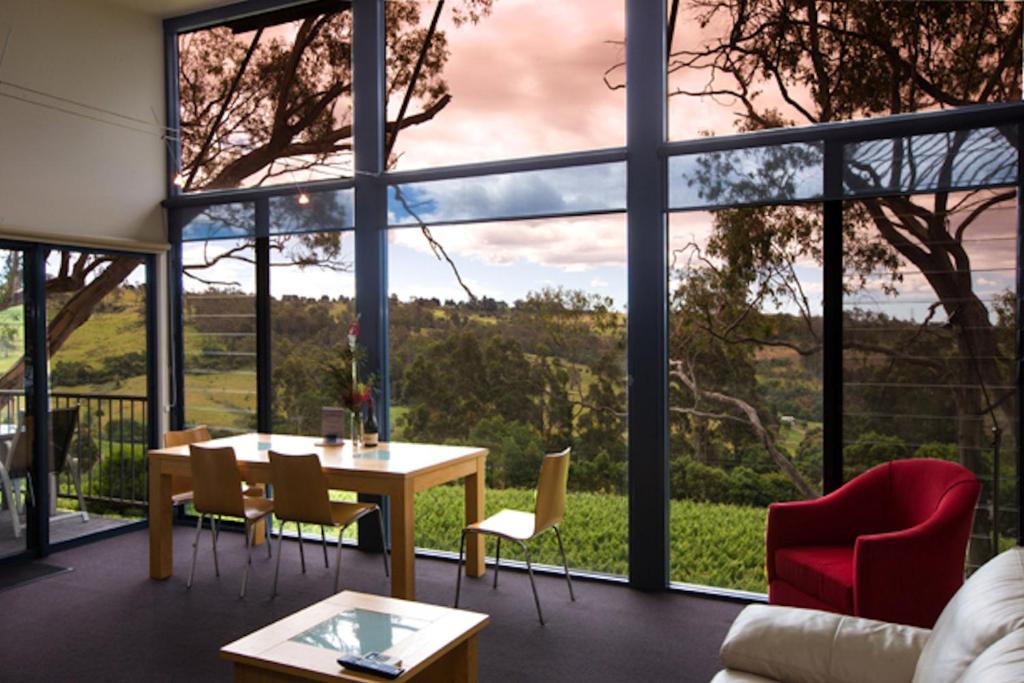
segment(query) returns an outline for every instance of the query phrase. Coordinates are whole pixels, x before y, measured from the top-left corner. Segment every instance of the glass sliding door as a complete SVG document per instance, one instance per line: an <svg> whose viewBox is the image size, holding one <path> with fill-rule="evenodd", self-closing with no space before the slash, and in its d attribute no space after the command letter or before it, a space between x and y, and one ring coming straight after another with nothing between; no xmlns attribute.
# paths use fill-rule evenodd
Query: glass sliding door
<svg viewBox="0 0 1024 683"><path fill-rule="evenodd" d="M18 425L25 408L24 371L25 312L24 303L24 254L20 250L0 248L0 558L24 553L28 548L26 526L30 499L28 459L23 457L29 450L26 443L18 444Z"/></svg>
<svg viewBox="0 0 1024 683"><path fill-rule="evenodd" d="M149 302L144 255L55 249L46 258L46 301L51 449L49 472L49 542L56 543L124 525L145 517L147 501L148 389L147 308Z"/></svg>

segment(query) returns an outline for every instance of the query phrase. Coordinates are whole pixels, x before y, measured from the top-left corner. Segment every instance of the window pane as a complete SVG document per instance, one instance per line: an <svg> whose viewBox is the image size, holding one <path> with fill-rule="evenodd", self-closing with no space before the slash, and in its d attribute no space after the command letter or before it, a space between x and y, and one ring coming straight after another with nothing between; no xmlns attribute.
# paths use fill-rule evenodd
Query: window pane
<svg viewBox="0 0 1024 683"><path fill-rule="evenodd" d="M433 231L476 299L470 299L445 261L439 261L418 229L393 230L390 234L390 351L392 386L392 439L408 441L467 444L488 447L486 512L509 508L532 511L542 454L572 446L567 515L563 527L570 566L624 576L627 569L625 298L625 222L621 216L598 217L450 227ZM417 494L417 545L457 552L463 516L462 489L446 485ZM549 534L530 547L537 562L560 564L555 537Z"/></svg>
<svg viewBox="0 0 1024 683"><path fill-rule="evenodd" d="M800 143L768 147L761 147L678 156L669 159L669 209L675 209L765 203L813 199L821 196L823 187L822 148L820 144Z"/></svg>
<svg viewBox="0 0 1024 683"><path fill-rule="evenodd" d="M415 183L393 186L389 191L389 222L392 226L461 222L516 217L549 216L625 210L626 196L625 163L612 163L587 166Z"/></svg>
<svg viewBox="0 0 1024 683"><path fill-rule="evenodd" d="M1015 368L1017 203L1014 190L983 190L968 192L850 201L845 204L848 225L845 270L844 333L844 465L847 479L889 459L927 457L961 462L978 476L983 486L968 556L968 567L977 567L1001 547L1012 545L1016 536L1017 474L1015 462L1017 423ZM1001 507L993 526L993 492Z"/></svg>
<svg viewBox="0 0 1024 683"><path fill-rule="evenodd" d="M181 210L188 219L182 229L182 241L195 241L222 240L233 238L242 238L255 236L255 209L251 202L210 206L205 209Z"/></svg>
<svg viewBox="0 0 1024 683"><path fill-rule="evenodd" d="M392 168L409 169L618 146L625 142L625 105L623 75L615 66L623 60L624 0L589 0L585 2L551 2L547 0L465 0L444 5L433 0L392 0L387 3L387 107L390 134L400 119L405 123L389 151ZM414 66L425 45L429 45L425 63L404 115L400 117ZM428 32L436 7L444 7L434 35Z"/></svg>
<svg viewBox="0 0 1024 683"><path fill-rule="evenodd" d="M184 343L185 419L187 426L207 425L215 436L254 431L256 427L255 255L252 243L242 240L223 240L186 244L183 251L185 297L184 308Z"/></svg>
<svg viewBox="0 0 1024 683"><path fill-rule="evenodd" d="M827 2L799 3L772 2L738 3L667 0L670 50L667 58L670 139L678 140L784 126L794 126L946 108L963 104L1015 101L1021 98L1021 3L961 2Z"/></svg>
<svg viewBox="0 0 1024 683"><path fill-rule="evenodd" d="M180 141L182 165L176 183L185 191L223 189L292 182L300 182L352 175L351 16L350 3L338 3L338 11L331 14L304 13L293 8L243 18L228 24L178 36Z"/></svg>
<svg viewBox="0 0 1024 683"><path fill-rule="evenodd" d="M339 405L340 396L332 395L324 378L341 356L349 323L355 319L354 234L350 232L327 232L271 237L271 315L272 337L273 432L311 435L321 433L321 408Z"/></svg>
<svg viewBox="0 0 1024 683"><path fill-rule="evenodd" d="M301 192L291 196L271 197L269 201L270 221L270 235L322 232L340 230L354 227L354 189L336 191L312 193Z"/></svg>
<svg viewBox="0 0 1024 683"><path fill-rule="evenodd" d="M1004 128L988 128L868 141L844 146L844 189L847 196L853 196L891 192L907 193L957 188L964 189L974 187L1016 183L1017 174L1016 126Z"/></svg>
<svg viewBox="0 0 1024 683"><path fill-rule="evenodd" d="M670 277L669 396L671 460L670 471L670 580L757 592L765 592L764 549L766 506L772 502L819 496L822 473L822 333L821 206L812 204L680 213L670 215Z"/></svg>

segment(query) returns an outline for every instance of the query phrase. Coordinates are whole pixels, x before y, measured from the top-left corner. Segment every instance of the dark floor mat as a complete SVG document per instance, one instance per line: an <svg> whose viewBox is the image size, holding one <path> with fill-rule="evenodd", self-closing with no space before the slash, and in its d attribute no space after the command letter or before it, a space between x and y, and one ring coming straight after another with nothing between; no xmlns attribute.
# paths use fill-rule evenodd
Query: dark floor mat
<svg viewBox="0 0 1024 683"><path fill-rule="evenodd" d="M69 567L65 567L39 562L26 563L0 567L0 591L6 590L73 570Z"/></svg>

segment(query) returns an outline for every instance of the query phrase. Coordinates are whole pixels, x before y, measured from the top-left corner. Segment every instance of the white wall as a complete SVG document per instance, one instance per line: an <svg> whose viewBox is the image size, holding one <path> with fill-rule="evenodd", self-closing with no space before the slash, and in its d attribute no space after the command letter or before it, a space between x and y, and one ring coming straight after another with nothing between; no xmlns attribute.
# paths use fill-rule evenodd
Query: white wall
<svg viewBox="0 0 1024 683"><path fill-rule="evenodd" d="M66 236L69 243L97 243L150 249L167 241L161 202L165 193L165 143L155 136L156 128L143 126L149 134L135 132L0 96L0 235L51 240ZM9 44L0 69L0 80L162 125L164 109L163 36L159 17L92 0L0 0L0 50L9 31ZM0 94L15 95L115 121L112 117L0 84Z"/></svg>

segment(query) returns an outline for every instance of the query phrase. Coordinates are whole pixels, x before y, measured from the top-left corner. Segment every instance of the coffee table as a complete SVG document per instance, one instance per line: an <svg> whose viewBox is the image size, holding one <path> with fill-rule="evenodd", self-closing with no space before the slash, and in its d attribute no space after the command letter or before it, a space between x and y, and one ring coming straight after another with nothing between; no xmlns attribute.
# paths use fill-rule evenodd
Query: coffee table
<svg viewBox="0 0 1024 683"><path fill-rule="evenodd" d="M343 669L336 661L341 654L365 655L371 652L378 652L400 658L405 673L396 681L474 683L478 680L477 633L490 622L488 615L345 590L221 648L221 657L233 663L235 683L292 683L300 681L378 683L386 679Z"/></svg>

